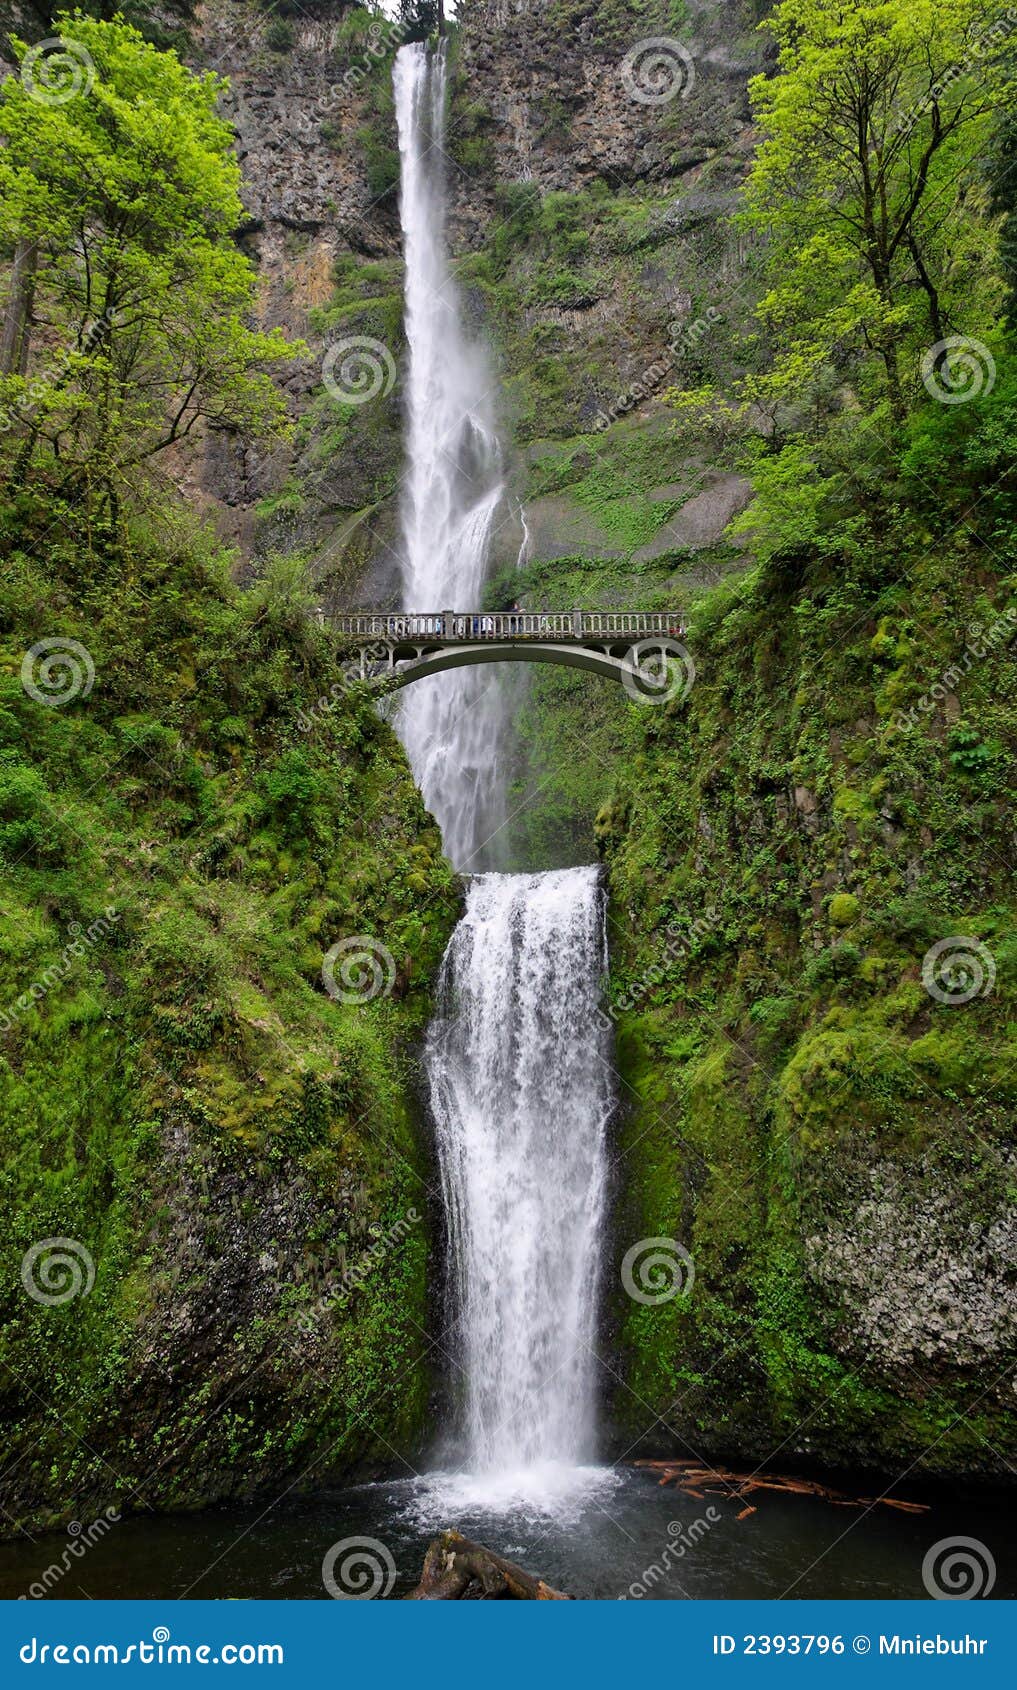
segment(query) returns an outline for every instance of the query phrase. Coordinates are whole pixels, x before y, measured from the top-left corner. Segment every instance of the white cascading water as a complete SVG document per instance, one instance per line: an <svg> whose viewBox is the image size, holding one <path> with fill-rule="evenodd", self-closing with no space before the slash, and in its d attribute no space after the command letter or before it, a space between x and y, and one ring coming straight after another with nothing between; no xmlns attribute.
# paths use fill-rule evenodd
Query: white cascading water
<svg viewBox="0 0 1017 1690"><path fill-rule="evenodd" d="M487 1501L568 1491L594 1452L599 1253L607 1185L606 1131L613 1104L608 1036L599 1009L599 983L606 964L603 896L596 868L582 867L532 875L484 874L470 882L466 910L447 950L426 1061L447 1220L451 1289L458 1321L451 1340L462 1368L462 1460L478 1495Z"/></svg>
<svg viewBox="0 0 1017 1690"><path fill-rule="evenodd" d="M605 1137L612 1106L609 1032L597 1008L605 958L604 908L597 870L585 867L533 875L481 873L469 884L466 911L449 945L425 1058L447 1219L452 1317L443 1347L456 1350L463 1386L454 1471L429 1476L430 1506L439 1513L467 1500L487 1508L557 1507L595 1482L594 1445L598 1261L607 1183ZM491 375L484 354L465 334L445 249L443 156L445 55L414 43L396 54L394 81L401 161L401 214L405 248L405 307L409 348L406 497L404 503L404 607L416 612L479 609L496 515L504 499L502 456L493 419ZM408 688L398 726L426 802L441 826L447 853L459 868L482 868L497 860L490 843L504 822L507 698L494 668L453 671Z"/></svg>
<svg viewBox="0 0 1017 1690"><path fill-rule="evenodd" d="M400 208L405 260L405 321L409 352L407 387L407 472L403 505L403 609L416 612L477 609L481 603L492 533L504 496L502 454L494 420L492 375L484 350L464 332L459 294L450 273L445 238L444 130L446 90L446 54L417 43L401 48L395 59L394 86L401 168ZM496 839L505 814L501 746L506 719L504 695L491 668L457 670L415 685L397 724L427 806L440 822L448 857L461 869L487 866L483 847Z"/></svg>

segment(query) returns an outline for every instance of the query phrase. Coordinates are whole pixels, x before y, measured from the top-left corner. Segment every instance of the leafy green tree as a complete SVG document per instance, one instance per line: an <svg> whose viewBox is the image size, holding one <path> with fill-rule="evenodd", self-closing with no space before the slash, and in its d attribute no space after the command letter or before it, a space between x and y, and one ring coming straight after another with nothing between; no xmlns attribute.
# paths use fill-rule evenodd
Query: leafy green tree
<svg viewBox="0 0 1017 1690"><path fill-rule="evenodd" d="M399 14L404 30L404 38L408 41L422 41L428 39L437 32L444 29L444 11L442 0L400 0Z"/></svg>
<svg viewBox="0 0 1017 1690"><path fill-rule="evenodd" d="M87 0L79 9L90 16L107 21L119 18L136 26L147 39L160 46L182 46L187 37L187 28L195 17L196 0L128 0ZM45 0L17 0L12 4L0 0L0 32L24 32L32 42L53 36L56 18L65 8Z"/></svg>
<svg viewBox="0 0 1017 1690"><path fill-rule="evenodd" d="M985 333L999 309L999 285L991 269L992 241L978 217L979 193L970 166L986 149L992 112L1013 103L1013 81L1005 69L1010 22L982 0L781 0L763 27L773 31L778 46L779 75L755 78L749 88L763 137L749 178L747 222L773 232L772 287L760 311L781 348L781 357L759 393L798 394L837 349L873 357L894 418L904 417L923 348L972 323Z"/></svg>
<svg viewBox="0 0 1017 1690"><path fill-rule="evenodd" d="M231 150L231 133L214 108L223 83L213 74L193 75L171 51L159 51L121 19L106 23L77 12L59 16L56 26L79 82L71 97L39 98L39 80L24 42L14 42L23 73L0 89L0 239L22 259L22 288L13 287L4 329L0 384L0 448L14 476L40 464L71 499L87 493L115 515L124 488L161 452L210 429L269 435L285 426L284 404L265 367L295 352L278 331L258 333L248 325L256 300L256 277L232 238L242 219L239 168Z"/></svg>

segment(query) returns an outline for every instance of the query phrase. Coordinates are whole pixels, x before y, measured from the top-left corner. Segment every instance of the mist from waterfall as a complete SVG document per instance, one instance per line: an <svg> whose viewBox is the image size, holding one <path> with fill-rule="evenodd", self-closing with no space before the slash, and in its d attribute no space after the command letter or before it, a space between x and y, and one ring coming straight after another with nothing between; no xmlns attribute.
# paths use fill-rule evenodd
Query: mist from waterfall
<svg viewBox="0 0 1017 1690"><path fill-rule="evenodd" d="M449 268L445 231L445 117L447 66L444 42L436 51L416 42L400 49L395 59L394 90L401 165L400 209L405 259L405 317L408 352L406 449L408 464L402 508L403 609L415 612L475 609L480 606L494 527L506 513L503 458L494 419L494 382L485 351L465 332L460 298ZM441 826L446 852L457 867L479 869L500 862L498 833L505 816L504 735L507 714L503 689L493 668L456 670L415 684L399 715L398 727L427 806Z"/></svg>

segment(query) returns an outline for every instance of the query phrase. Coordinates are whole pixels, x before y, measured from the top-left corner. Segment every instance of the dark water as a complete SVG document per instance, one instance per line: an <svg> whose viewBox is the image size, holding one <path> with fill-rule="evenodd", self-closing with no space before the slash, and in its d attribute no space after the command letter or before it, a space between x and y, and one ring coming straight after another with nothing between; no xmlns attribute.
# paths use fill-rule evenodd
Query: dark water
<svg viewBox="0 0 1017 1690"><path fill-rule="evenodd" d="M883 1508L850 1510L806 1497L756 1493L757 1513L739 1521L736 1516L744 1504L713 1496L698 1500L658 1486L652 1475L631 1470L605 1478L570 1510L563 1504L556 1518L489 1513L465 1503L458 1515L434 1514L435 1500L415 1481L371 1485L320 1496L297 1505L123 1521L76 1558L64 1553L74 1539L62 1534L0 1545L0 1598L19 1597L52 1566L70 1565L48 1591L59 1598L326 1598L321 1566L330 1548L348 1538L365 1535L384 1548L396 1571L390 1594L399 1596L415 1584L426 1544L441 1526L453 1525L581 1598L922 1598L922 1564L933 1545L957 1537L975 1540L995 1560L994 1598L1017 1597L1012 1507L987 1501L936 1500L927 1515L902 1515ZM381 1565L378 1547L367 1552Z"/></svg>

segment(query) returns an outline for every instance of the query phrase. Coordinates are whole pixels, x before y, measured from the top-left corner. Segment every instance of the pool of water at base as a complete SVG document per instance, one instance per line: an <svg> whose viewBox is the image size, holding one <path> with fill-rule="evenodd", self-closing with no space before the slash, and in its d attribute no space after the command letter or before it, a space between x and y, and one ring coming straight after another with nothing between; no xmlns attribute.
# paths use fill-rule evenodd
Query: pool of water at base
<svg viewBox="0 0 1017 1690"><path fill-rule="evenodd" d="M43 1588L53 1598L328 1598L321 1569L329 1549L349 1538L368 1537L383 1545L397 1572L389 1594L401 1597L417 1583L426 1545L439 1529L452 1525L581 1599L792 1598L922 1598L922 1565L931 1546L951 1538L975 1539L995 1561L994 1598L1017 1598L1012 1503L913 1492L932 1505L928 1514L902 1514L882 1506L865 1511L812 1498L759 1492L751 1499L757 1511L739 1520L745 1502L714 1495L698 1499L659 1485L652 1472L589 1469L577 1482L535 1502L503 1495L494 1510L465 1485L431 1478L372 1483L273 1506L219 1509L196 1515L133 1517L114 1525L78 1556L66 1551L78 1538L62 1533L0 1544L0 1598L14 1598Z"/></svg>

